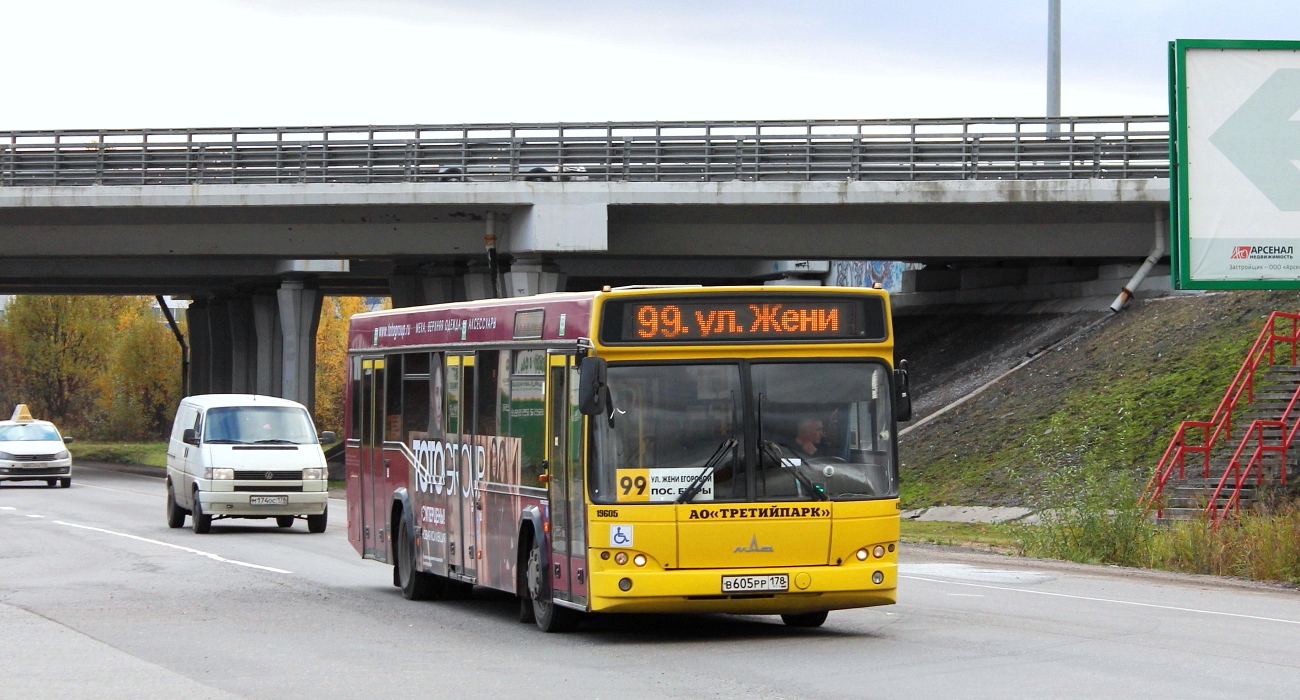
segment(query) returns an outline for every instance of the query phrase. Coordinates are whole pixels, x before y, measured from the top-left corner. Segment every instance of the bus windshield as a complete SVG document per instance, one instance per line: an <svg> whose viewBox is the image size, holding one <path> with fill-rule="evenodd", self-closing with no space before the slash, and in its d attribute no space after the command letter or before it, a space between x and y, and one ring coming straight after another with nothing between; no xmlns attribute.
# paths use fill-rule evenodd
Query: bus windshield
<svg viewBox="0 0 1300 700"><path fill-rule="evenodd" d="M204 427L203 441L207 443L246 444L313 444L319 442L306 411L296 407L256 406L214 408L208 411Z"/></svg>
<svg viewBox="0 0 1300 700"><path fill-rule="evenodd" d="M706 501L841 500L895 497L897 486L888 368L882 363L862 361L755 362L749 363L610 365L608 372L612 417L593 418L592 497L599 503ZM696 493L685 493L697 479Z"/></svg>

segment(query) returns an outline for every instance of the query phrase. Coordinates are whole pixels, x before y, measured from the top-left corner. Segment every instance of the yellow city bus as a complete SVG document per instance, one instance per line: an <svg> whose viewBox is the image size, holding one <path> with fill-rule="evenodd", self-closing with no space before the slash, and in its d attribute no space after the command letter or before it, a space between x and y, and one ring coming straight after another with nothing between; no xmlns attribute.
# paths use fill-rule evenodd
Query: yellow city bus
<svg viewBox="0 0 1300 700"><path fill-rule="evenodd" d="M739 287L624 288L398 309L357 315L351 321L346 456L349 538L362 556L394 564L394 582L410 600L464 595L474 584L511 592L520 598L520 618L547 631L570 630L584 613L673 612L776 614L791 626L820 626L832 610L894 603L899 522L896 423L911 416L905 367L895 370L889 295L873 288Z"/></svg>

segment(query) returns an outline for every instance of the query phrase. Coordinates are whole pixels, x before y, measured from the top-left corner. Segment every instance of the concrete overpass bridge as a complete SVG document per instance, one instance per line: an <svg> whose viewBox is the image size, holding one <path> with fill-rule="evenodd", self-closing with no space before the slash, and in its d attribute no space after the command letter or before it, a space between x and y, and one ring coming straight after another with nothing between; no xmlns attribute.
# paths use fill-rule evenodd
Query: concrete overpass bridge
<svg viewBox="0 0 1300 700"><path fill-rule="evenodd" d="M1110 267L1134 263L1149 254L1157 215L1168 207L1168 136L1165 116L1042 119L864 120L633 123L0 132L0 293L146 293L190 296L194 391L259 391L309 400L310 343L322 293L391 294L398 305L633 282L756 281L781 276L780 260L875 259L925 263L906 282L913 302L955 300L960 293L993 287L1049 288L1098 282Z"/></svg>

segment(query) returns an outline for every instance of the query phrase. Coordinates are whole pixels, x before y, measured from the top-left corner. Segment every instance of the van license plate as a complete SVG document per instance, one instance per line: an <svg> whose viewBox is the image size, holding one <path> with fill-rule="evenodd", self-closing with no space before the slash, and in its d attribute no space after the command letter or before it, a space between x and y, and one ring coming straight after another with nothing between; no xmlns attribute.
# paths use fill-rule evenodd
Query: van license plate
<svg viewBox="0 0 1300 700"><path fill-rule="evenodd" d="M288 505L288 496L250 496L250 505L257 506L274 506L278 505L281 506Z"/></svg>
<svg viewBox="0 0 1300 700"><path fill-rule="evenodd" d="M774 575L750 576L723 576L721 580L721 589L723 593L769 592L780 591L788 591L789 583L789 578L787 574L778 574Z"/></svg>

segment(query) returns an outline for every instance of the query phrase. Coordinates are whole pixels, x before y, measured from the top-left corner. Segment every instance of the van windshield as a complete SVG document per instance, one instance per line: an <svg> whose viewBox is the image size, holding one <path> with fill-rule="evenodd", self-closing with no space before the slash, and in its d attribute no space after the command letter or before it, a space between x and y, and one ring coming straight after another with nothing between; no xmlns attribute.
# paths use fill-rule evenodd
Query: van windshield
<svg viewBox="0 0 1300 700"><path fill-rule="evenodd" d="M208 410L204 426L203 441L207 443L246 444L314 444L319 442L309 417L304 409L294 407L250 406L217 408Z"/></svg>

